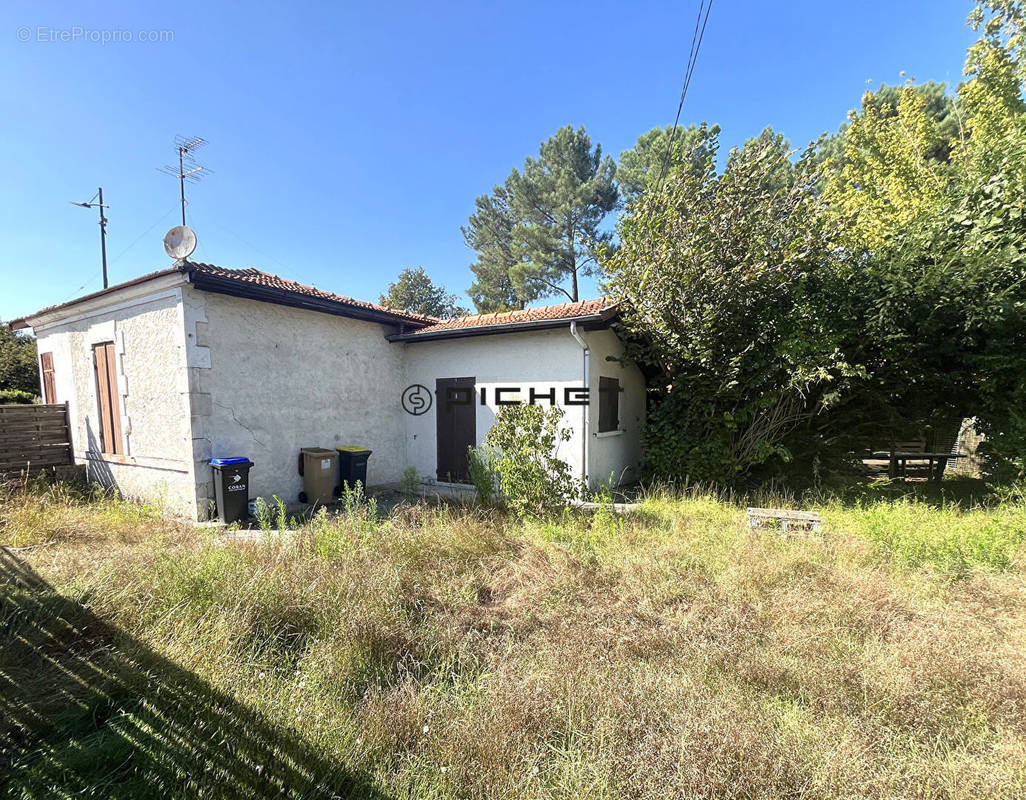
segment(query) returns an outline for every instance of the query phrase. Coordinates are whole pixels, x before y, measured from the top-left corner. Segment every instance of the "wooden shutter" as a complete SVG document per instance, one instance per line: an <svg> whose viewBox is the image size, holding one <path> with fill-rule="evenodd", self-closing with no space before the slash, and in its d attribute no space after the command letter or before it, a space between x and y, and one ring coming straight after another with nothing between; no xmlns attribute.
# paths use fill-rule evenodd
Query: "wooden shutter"
<svg viewBox="0 0 1026 800"><path fill-rule="evenodd" d="M116 359L113 343L97 344L93 348L101 429L101 451L105 454L123 454L122 436L117 388Z"/></svg>
<svg viewBox="0 0 1026 800"><path fill-rule="evenodd" d="M619 429L619 411L618 407L620 388L619 380L615 378L604 377L600 376L599 381L599 432L611 432Z"/></svg>
<svg viewBox="0 0 1026 800"><path fill-rule="evenodd" d="M56 398L54 372L52 352L40 353L43 395L43 402L46 404L53 404L57 402Z"/></svg>

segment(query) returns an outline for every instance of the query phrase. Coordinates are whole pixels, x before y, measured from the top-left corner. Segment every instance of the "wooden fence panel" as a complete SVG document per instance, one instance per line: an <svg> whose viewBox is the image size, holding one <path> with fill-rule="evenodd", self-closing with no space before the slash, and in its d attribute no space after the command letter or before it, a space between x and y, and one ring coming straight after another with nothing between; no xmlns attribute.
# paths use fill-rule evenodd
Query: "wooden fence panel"
<svg viewBox="0 0 1026 800"><path fill-rule="evenodd" d="M0 405L0 474L69 464L73 463L70 430L68 424L66 403L49 405Z"/></svg>

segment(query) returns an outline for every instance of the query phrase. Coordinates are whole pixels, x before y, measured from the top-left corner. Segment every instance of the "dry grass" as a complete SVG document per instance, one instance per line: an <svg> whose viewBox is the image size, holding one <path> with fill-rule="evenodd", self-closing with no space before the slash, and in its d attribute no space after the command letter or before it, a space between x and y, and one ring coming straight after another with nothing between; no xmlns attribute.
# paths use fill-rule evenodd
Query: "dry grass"
<svg viewBox="0 0 1026 800"><path fill-rule="evenodd" d="M1026 602L1021 568L1026 511L1016 504L985 510L934 509L908 502L825 508L822 536L786 538L748 532L739 508L707 496L652 496L630 517L568 515L558 521L521 523L497 514L417 506L378 523L362 517L314 521L290 538L247 543L217 540L110 501L98 504L53 494L9 497L2 510L4 543L57 542L20 554L46 581L118 631L103 657L143 646L259 716L268 754L294 739L317 756L317 796L330 785L341 795L407 798L817 797L1016 798L1026 795ZM30 796L55 775L56 752L92 752L80 785L113 796L121 785L162 796L237 796L201 755L164 773L160 726L196 715L196 709L154 700L164 719L112 767L89 705L61 731L39 734L26 724L9 746L11 794ZM148 666L147 679L119 712L137 716L157 670ZM0 633L17 631L18 608L9 602L0 618ZM24 677L26 703L55 690ZM305 792L286 776L275 790L297 796ZM0 656L0 676L19 666Z"/></svg>

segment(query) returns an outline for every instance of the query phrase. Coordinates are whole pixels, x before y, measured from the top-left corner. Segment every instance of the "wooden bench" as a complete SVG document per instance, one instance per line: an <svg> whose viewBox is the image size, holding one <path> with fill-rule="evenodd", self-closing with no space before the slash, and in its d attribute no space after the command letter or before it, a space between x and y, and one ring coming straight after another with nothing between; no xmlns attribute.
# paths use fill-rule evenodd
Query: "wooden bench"
<svg viewBox="0 0 1026 800"><path fill-rule="evenodd" d="M820 531L821 519L818 513L812 512L781 509L755 508L748 507L747 511L749 524L752 529L763 527L773 527L785 531Z"/></svg>

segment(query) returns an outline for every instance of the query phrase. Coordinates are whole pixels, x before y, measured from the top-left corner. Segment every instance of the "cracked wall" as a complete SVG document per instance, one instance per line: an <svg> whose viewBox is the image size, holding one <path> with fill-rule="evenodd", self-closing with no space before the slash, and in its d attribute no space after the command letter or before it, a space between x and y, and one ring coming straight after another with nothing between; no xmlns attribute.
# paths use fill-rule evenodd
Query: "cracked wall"
<svg viewBox="0 0 1026 800"><path fill-rule="evenodd" d="M213 474L208 462L211 457L247 457L254 462L250 477L250 498L279 496L289 504L297 503L303 480L296 469L300 447L364 446L374 451L369 461L368 484L394 483L405 467L404 425L399 400L403 387L403 347L389 343L383 336L392 330L375 323L199 291L187 286L183 293L190 384L190 399L197 506L201 516L208 511L213 494Z"/></svg>

